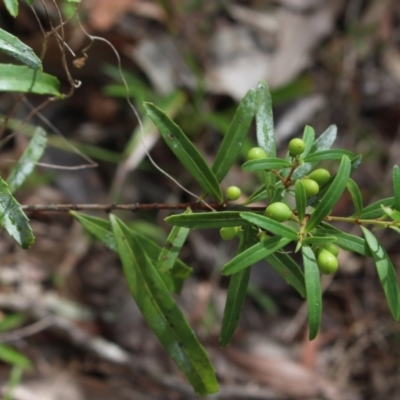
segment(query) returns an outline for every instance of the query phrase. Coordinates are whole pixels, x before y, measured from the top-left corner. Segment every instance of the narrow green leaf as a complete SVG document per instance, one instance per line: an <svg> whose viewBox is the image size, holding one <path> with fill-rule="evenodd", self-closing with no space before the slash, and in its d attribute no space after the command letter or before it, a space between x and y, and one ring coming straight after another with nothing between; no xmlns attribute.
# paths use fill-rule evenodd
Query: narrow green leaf
<svg viewBox="0 0 400 400"><path fill-rule="evenodd" d="M255 108L255 94L253 90L250 90L241 101L230 125L228 131L225 135L215 158L212 168L212 170L220 183L227 174L239 155L246 136L248 132L251 122L254 116Z"/></svg>
<svg viewBox="0 0 400 400"><path fill-rule="evenodd" d="M344 232L340 230L325 222L320 224L320 228L319 228L311 232L316 236L325 236L329 237L334 236L336 239L335 244L344 249L351 252L357 253L364 256L371 257L371 254L365 240L357 236L350 234Z"/></svg>
<svg viewBox="0 0 400 400"><path fill-rule="evenodd" d="M31 48L26 45L17 38L6 31L0 28L0 50L12 57L20 61L25 64L29 67L35 70L42 70L42 62L36 55Z"/></svg>
<svg viewBox="0 0 400 400"><path fill-rule="evenodd" d="M248 267L274 253L282 248L286 245L292 241L286 238L282 238L278 236L275 236L267 239L264 239L236 256L232 259L222 268L221 273L224 275L231 275L240 271Z"/></svg>
<svg viewBox="0 0 400 400"><path fill-rule="evenodd" d="M349 178L347 183L346 186L352 198L356 211L356 215L359 217L361 216L363 209L363 202L361 192L356 182L350 178Z"/></svg>
<svg viewBox="0 0 400 400"><path fill-rule="evenodd" d="M8 186L11 193L14 193L24 182L29 176L32 172L35 166L35 163L39 161L44 152L47 143L47 139L45 131L41 128L37 127L35 131L34 135L29 144L22 155L19 159L18 163L14 166L10 174L7 179Z"/></svg>
<svg viewBox="0 0 400 400"><path fill-rule="evenodd" d="M274 158L270 158L255 160L246 161L242 166L242 170L246 172L258 171L263 170L271 170L278 169L287 168L291 166L290 162L286 160L278 158Z"/></svg>
<svg viewBox="0 0 400 400"><path fill-rule="evenodd" d="M301 222L304 220L306 208L307 206L307 198L305 188L301 181L296 181L295 186L295 196L296 208L299 221Z"/></svg>
<svg viewBox="0 0 400 400"><path fill-rule="evenodd" d="M302 246L302 252L303 258L307 299L308 316L309 340L315 339L318 333L320 327L322 315L322 293L320 280L320 276L314 253L309 246Z"/></svg>
<svg viewBox="0 0 400 400"><path fill-rule="evenodd" d="M386 215L387 215L393 220L397 222L400 222L400 211L398 211L388 207L382 206L382 209Z"/></svg>
<svg viewBox="0 0 400 400"><path fill-rule="evenodd" d="M305 143L305 149L302 155L303 158L307 156L310 152L314 143L315 139L315 133L314 129L310 126L306 125L303 132L303 140Z"/></svg>
<svg viewBox="0 0 400 400"><path fill-rule="evenodd" d="M251 266L231 275L227 295L222 322L221 330L219 338L220 347L226 347L229 343L237 327L247 292L251 270ZM248 248L251 242L251 231L250 227L246 227L242 236L238 251L239 254Z"/></svg>
<svg viewBox="0 0 400 400"><path fill-rule="evenodd" d="M87 231L113 251L117 252L117 248L114 236L111 227L111 223L107 220L72 211L71 210L71 215L80 222ZM179 294L186 278L191 275L192 269L179 259L177 259L172 269L167 272L169 273L161 273L161 276L168 288L175 293ZM157 264L158 258L161 251L161 247L145 236L135 231L131 230L131 234L141 243L143 249L154 264Z"/></svg>
<svg viewBox="0 0 400 400"><path fill-rule="evenodd" d="M393 208L399 211L400 211L400 169L396 164L393 168L393 185L394 197L394 201Z"/></svg>
<svg viewBox="0 0 400 400"><path fill-rule="evenodd" d="M29 318L27 314L19 313L16 313L8 315L3 315L1 320L0 321L0 332L5 332L19 327L20 326Z"/></svg>
<svg viewBox="0 0 400 400"><path fill-rule="evenodd" d="M350 175L351 165L350 159L346 156L343 156L339 168L335 177L333 181L325 193L317 207L315 209L311 217L306 226L305 231L309 232L313 229L329 214L340 198L342 194L345 189Z"/></svg>
<svg viewBox="0 0 400 400"><path fill-rule="evenodd" d="M11 16L16 17L17 17L18 13L18 1L16 0L4 0L4 3L8 12L9 12Z"/></svg>
<svg viewBox="0 0 400 400"><path fill-rule="evenodd" d="M52 95L58 97L63 97L59 91L59 87L60 83L56 77L37 70L34 70L26 66L21 66L6 64L0 64L0 92L14 92L33 93L45 95Z"/></svg>
<svg viewBox="0 0 400 400"><path fill-rule="evenodd" d="M283 252L276 252L266 257L265 256L265 261L273 267L285 281L295 289L304 298L306 297L305 282L303 273L299 265L287 254Z"/></svg>
<svg viewBox="0 0 400 400"><path fill-rule="evenodd" d="M32 367L32 364L30 360L18 351L13 348L13 347L0 343L0 360L1 360L6 363L28 369Z"/></svg>
<svg viewBox="0 0 400 400"><path fill-rule="evenodd" d="M22 248L27 249L34 243L35 238L29 225L27 216L24 213L20 205L11 193L6 182L0 177L0 224L8 233Z"/></svg>
<svg viewBox="0 0 400 400"><path fill-rule="evenodd" d="M267 83L263 81L259 81L257 86L256 97L256 129L258 146L265 150L268 157L276 157L276 147L274 131L274 126L272 104L271 94Z"/></svg>
<svg viewBox="0 0 400 400"><path fill-rule="evenodd" d="M215 197L219 202L223 202L223 195L217 178L209 167L206 161L193 144L186 136L180 128L166 114L151 103L143 103L147 113L159 130L164 140L169 147L185 168L201 186L205 192Z"/></svg>
<svg viewBox="0 0 400 400"><path fill-rule="evenodd" d="M159 255L157 263L157 269L162 272L167 272L173 268L178 258L180 252L186 240L190 230L189 228L174 226L168 236L166 245L162 249ZM192 213L190 209L186 211L186 214Z"/></svg>
<svg viewBox="0 0 400 400"><path fill-rule="evenodd" d="M278 222L270 218L251 212L242 212L240 215L242 218L250 223L255 225L265 230L275 234L279 236L287 238L291 240L298 240L298 234L296 231L280 222Z"/></svg>
<svg viewBox="0 0 400 400"><path fill-rule="evenodd" d="M130 232L129 228L116 217L110 214L112 228L128 285L132 295L148 325L158 338L170 356L185 375L197 393L203 396L214 393L218 390L218 384L214 370L206 352L198 340L190 326L160 277L159 273L142 248L141 244Z"/></svg>
<svg viewBox="0 0 400 400"><path fill-rule="evenodd" d="M390 259L385 250L370 231L364 227L361 226L365 239L372 254L372 256L375 262L379 278L384 291L391 312L395 320L400 321L400 293L398 281L394 267Z"/></svg>
<svg viewBox="0 0 400 400"><path fill-rule="evenodd" d="M267 83L263 81L259 81L257 86L256 97L256 130L258 146L265 150L268 158L276 158L276 145L274 131L274 125L271 95ZM263 172L262 176L268 198L271 199L274 197L275 189L275 185L277 181L277 177L271 172Z"/></svg>
<svg viewBox="0 0 400 400"><path fill-rule="evenodd" d="M337 128L335 125L331 125L316 139L309 153L312 154L316 152L330 149L336 139L337 133ZM307 174L314 169L318 162L308 162L300 166L294 171L293 175L293 179L297 180Z"/></svg>
<svg viewBox="0 0 400 400"><path fill-rule="evenodd" d="M336 237L332 236L309 236L304 239L303 242L304 245L317 244L322 244L336 242Z"/></svg>
<svg viewBox="0 0 400 400"><path fill-rule="evenodd" d="M331 149L329 150L325 150L316 152L311 154L304 158L305 163L306 162L313 162L311 163L327 160L339 160L344 156L348 156L351 160L354 156L352 152L340 149Z"/></svg>
<svg viewBox="0 0 400 400"><path fill-rule="evenodd" d="M384 214L384 210L383 212L382 206L391 207L393 207L394 201L394 197L390 197L388 198L382 199L368 206L363 209L361 214L360 219L374 219L382 217ZM357 216L358 215L353 215L352 217L356 218Z"/></svg>
<svg viewBox="0 0 400 400"><path fill-rule="evenodd" d="M224 211L220 212L210 212L187 214L181 214L169 216L164 220L169 224L189 228L205 229L227 227L233 227L247 225L248 223L242 219L240 215L240 211Z"/></svg>

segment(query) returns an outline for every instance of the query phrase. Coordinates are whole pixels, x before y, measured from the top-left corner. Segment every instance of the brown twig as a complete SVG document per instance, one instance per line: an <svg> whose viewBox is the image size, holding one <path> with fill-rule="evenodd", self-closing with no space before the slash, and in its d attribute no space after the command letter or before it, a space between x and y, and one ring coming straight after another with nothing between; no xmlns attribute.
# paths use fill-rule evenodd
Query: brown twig
<svg viewBox="0 0 400 400"><path fill-rule="evenodd" d="M105 204L47 204L25 205L21 206L24 211L29 212L41 211L52 212L62 212L92 210L110 212L116 210L122 210L135 212L138 211L173 210L183 210L189 208L196 210L210 211L210 208L203 203L195 202L189 202L185 203L178 203L174 204L164 203L142 203L120 204L115 203ZM233 204L228 204L208 203L215 211L264 211L266 207L258 206L249 207Z"/></svg>

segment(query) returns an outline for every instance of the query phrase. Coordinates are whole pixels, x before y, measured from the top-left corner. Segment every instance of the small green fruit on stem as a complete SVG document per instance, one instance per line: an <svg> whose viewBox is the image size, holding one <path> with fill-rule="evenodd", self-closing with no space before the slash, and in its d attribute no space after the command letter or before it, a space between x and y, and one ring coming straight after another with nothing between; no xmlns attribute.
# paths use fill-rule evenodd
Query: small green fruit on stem
<svg viewBox="0 0 400 400"><path fill-rule="evenodd" d="M319 191L319 186L317 182L311 179L304 179L300 181L304 186L306 192L306 196L309 197L311 197L317 195Z"/></svg>
<svg viewBox="0 0 400 400"><path fill-rule="evenodd" d="M324 245L323 248L328 251L332 253L335 257L337 257L339 253L339 247L332 243L331 243Z"/></svg>
<svg viewBox="0 0 400 400"><path fill-rule="evenodd" d="M234 201L240 198L241 192L240 188L236 186L231 186L227 188L226 193L226 199Z"/></svg>
<svg viewBox="0 0 400 400"><path fill-rule="evenodd" d="M332 274L336 272L338 268L338 259L329 251L325 249L321 249L318 253L317 258L317 264L319 269L321 273L326 274Z"/></svg>
<svg viewBox="0 0 400 400"><path fill-rule="evenodd" d="M283 222L286 221L292 217L292 212L288 206L285 203L281 202L276 202L271 204L266 208L265 213L266 216L274 220L279 222Z"/></svg>
<svg viewBox="0 0 400 400"><path fill-rule="evenodd" d="M234 239L237 235L239 231L239 227L224 227L220 229L220 235L223 240L230 240Z"/></svg>
<svg viewBox="0 0 400 400"><path fill-rule="evenodd" d="M289 153L291 157L295 157L300 155L304 152L305 148L305 143L302 139L298 138L293 138L289 143L288 147Z"/></svg>
<svg viewBox="0 0 400 400"><path fill-rule="evenodd" d="M252 148L248 151L247 158L248 161L262 159L267 158L267 154L266 153L262 148L258 147L253 147L255 148Z"/></svg>
<svg viewBox="0 0 400 400"><path fill-rule="evenodd" d="M328 182L331 176L329 171L323 168L319 168L311 172L308 176L308 178L313 180L317 182L319 186L322 186Z"/></svg>

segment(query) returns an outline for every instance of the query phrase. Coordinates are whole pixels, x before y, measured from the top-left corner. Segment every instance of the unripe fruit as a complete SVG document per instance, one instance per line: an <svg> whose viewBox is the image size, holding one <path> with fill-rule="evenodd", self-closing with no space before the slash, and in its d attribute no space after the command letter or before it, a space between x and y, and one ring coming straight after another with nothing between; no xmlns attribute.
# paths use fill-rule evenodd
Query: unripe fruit
<svg viewBox="0 0 400 400"><path fill-rule="evenodd" d="M339 252L339 247L332 243L328 243L330 244L326 244L322 247L326 250L330 252L336 257L338 256Z"/></svg>
<svg viewBox="0 0 400 400"><path fill-rule="evenodd" d="M319 191L319 186L317 182L311 179L304 179L300 181L304 186L306 192L306 196L309 197L311 197L317 195Z"/></svg>
<svg viewBox="0 0 400 400"><path fill-rule="evenodd" d="M241 192L240 188L236 186L231 186L227 188L226 193L226 198L229 200L234 200L232 201L239 199Z"/></svg>
<svg viewBox="0 0 400 400"><path fill-rule="evenodd" d="M266 216L276 221L281 222L287 221L287 220L291 218L292 214L292 212L288 206L285 203L281 202L276 202L271 204L266 208L265 213Z"/></svg>
<svg viewBox="0 0 400 400"><path fill-rule="evenodd" d="M262 148L258 147L253 147L255 148L252 148L248 151L247 158L248 161L262 159L267 158L267 154L266 153Z"/></svg>
<svg viewBox="0 0 400 400"><path fill-rule="evenodd" d="M328 182L331 176L329 171L323 168L319 168L311 172L308 176L308 178L313 180L317 182L319 186L322 186Z"/></svg>
<svg viewBox="0 0 400 400"><path fill-rule="evenodd" d="M293 138L289 143L288 148L290 156L295 157L300 155L304 152L305 148L305 143L302 139L298 138Z"/></svg>
<svg viewBox="0 0 400 400"><path fill-rule="evenodd" d="M322 249L318 252L317 259L317 264L319 269L321 273L326 274L332 274L336 272L338 268L338 260L332 253L327 250L323 249Z"/></svg>
<svg viewBox="0 0 400 400"><path fill-rule="evenodd" d="M224 227L220 229L220 235L223 240L231 240L236 237L239 231L239 228L237 227Z"/></svg>

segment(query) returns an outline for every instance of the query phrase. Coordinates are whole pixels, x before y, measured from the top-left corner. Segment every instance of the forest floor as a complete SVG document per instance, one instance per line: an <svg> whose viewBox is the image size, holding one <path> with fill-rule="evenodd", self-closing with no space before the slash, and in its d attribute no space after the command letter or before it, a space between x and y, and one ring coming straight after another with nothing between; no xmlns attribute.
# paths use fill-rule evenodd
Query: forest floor
<svg viewBox="0 0 400 400"><path fill-rule="evenodd" d="M58 25L60 16L53 0L34 1L37 18L22 1L18 18L12 19L0 3L0 25L40 53L45 42L44 70L59 77L65 94L72 88L69 76L82 83L69 98L49 103L28 121L43 126L51 138L42 162L71 168L53 169L40 166L15 196L21 204L107 203L177 203L191 200L183 190L153 167L148 160L138 133L138 120L127 102L115 54L106 42L110 41L121 56L122 70L130 88L130 99L144 118L143 100L168 110L176 122L211 161L241 97L260 80L268 82L272 94L278 153L284 157L289 138L301 136L305 125L312 125L319 136L331 123L339 127L336 146L363 155L363 162L352 177L361 187L365 205L392 195L392 167L400 164L400 3L395 0L355 0L347 1L297 0L199 1L85 0L79 10L81 25L73 17L59 33L69 46L61 52L53 35L45 39L38 23L48 32ZM236 242L221 242L217 231L192 231L180 256L195 271L176 298L214 363L222 389L209 399L283 399L380 400L400 398L400 354L399 325L391 316L372 260L341 251L339 273L323 278L324 304L321 332L315 341L307 340L307 312L304 301L265 263L253 266L250 288L236 335L228 348L220 349L218 339L228 280L219 276L221 266L235 254ZM18 248L4 231L0 235L0 342L9 344L31 359L35 367L24 373L12 396L16 400L100 400L104 399L171 400L198 398L144 322L126 286L118 256L92 239L68 213L35 211L28 214L37 241L28 251ZM199 189L152 128L145 127L145 142L155 162L189 190L200 194ZM168 211L117 212L132 227L163 244L170 229L164 221ZM44 100L38 96L21 97L10 93L0 93L0 113L24 120ZM29 139L18 131L0 150L0 172L3 177L26 146ZM399 236L395 231L377 234L400 274ZM231 170L223 187L240 183L245 194L256 188L256 180L244 174L239 165ZM345 195L335 211L339 215L351 215L354 211L350 195ZM4 394L10 378L11 366L0 362L0 387ZM251 127L247 148L255 144L255 126ZM74 11L66 4L60 9L65 19ZM100 38L85 52L90 41L86 32ZM352 233L360 235L358 227L340 225ZM11 327L2 328L2 321L14 321Z"/></svg>

